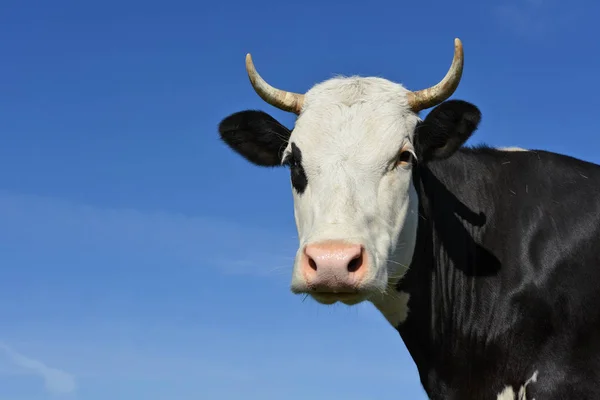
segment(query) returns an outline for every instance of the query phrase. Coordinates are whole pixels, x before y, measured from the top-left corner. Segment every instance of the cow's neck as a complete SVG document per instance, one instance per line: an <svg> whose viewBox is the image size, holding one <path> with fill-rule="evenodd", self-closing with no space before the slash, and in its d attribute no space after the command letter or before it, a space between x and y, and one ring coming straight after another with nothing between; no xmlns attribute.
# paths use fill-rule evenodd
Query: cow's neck
<svg viewBox="0 0 600 400"><path fill-rule="evenodd" d="M474 277L491 272L473 270L469 261L477 258L481 264L482 256L472 234L486 223L480 214L473 211L455 196L464 174L459 160L440 161L434 168L420 168L416 171L414 180L418 197L418 225L414 250L409 269L385 302L380 302L379 309L399 332L418 369L425 388L432 386L431 380L444 380L445 371L432 369L433 365L455 367L465 359L465 354L479 345L475 336L483 337L482 332L469 332L475 317L480 311ZM485 190L486 177L469 175L471 190ZM390 310L394 310L396 319L390 321ZM460 176L457 182L451 182L452 176ZM469 359L474 360L478 356L474 355ZM471 185L481 185L478 189ZM480 335L469 336L475 333Z"/></svg>

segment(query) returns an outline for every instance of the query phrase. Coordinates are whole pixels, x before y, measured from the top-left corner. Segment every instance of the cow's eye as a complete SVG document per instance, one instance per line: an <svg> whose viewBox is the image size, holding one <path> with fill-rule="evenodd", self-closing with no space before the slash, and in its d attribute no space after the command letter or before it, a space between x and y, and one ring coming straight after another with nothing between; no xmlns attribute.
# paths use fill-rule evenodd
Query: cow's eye
<svg viewBox="0 0 600 400"><path fill-rule="evenodd" d="M416 157L415 156L414 152L411 150L403 150L399 155L397 162L397 165L403 168L410 168L414 163Z"/></svg>
<svg viewBox="0 0 600 400"><path fill-rule="evenodd" d="M282 165L290 168L291 169L299 166L299 160L295 157L293 153L288 153L284 158L282 162Z"/></svg>
<svg viewBox="0 0 600 400"><path fill-rule="evenodd" d="M295 164L295 161L292 155L291 154L287 154L289 155L286 155L282 162L283 167L284 166L291 167Z"/></svg>

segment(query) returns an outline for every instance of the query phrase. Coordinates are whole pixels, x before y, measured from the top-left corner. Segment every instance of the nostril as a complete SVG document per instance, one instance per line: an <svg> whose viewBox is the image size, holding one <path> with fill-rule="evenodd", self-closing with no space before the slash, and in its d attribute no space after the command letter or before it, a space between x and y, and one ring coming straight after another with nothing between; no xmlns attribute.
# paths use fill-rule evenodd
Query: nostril
<svg viewBox="0 0 600 400"><path fill-rule="evenodd" d="M363 255L361 251L361 254L360 254L351 260L348 264L347 268L348 272L355 272L360 269L363 263Z"/></svg>
<svg viewBox="0 0 600 400"><path fill-rule="evenodd" d="M329 279L333 276L337 275L340 279L355 279L345 276L349 273L353 273L366 268L368 255L364 253L364 246L339 242L326 242L308 245L304 249L302 259L302 266L305 274L308 274L314 278L318 275Z"/></svg>
<svg viewBox="0 0 600 400"><path fill-rule="evenodd" d="M308 260L308 263L312 270L313 269L315 272L317 269L317 265L313 258L309 256L307 256Z"/></svg>

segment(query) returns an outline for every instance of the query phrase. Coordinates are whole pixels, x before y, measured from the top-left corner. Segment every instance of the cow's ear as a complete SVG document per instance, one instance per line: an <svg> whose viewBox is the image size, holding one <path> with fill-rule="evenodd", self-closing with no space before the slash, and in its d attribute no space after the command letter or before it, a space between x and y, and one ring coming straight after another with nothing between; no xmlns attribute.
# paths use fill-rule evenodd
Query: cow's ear
<svg viewBox="0 0 600 400"><path fill-rule="evenodd" d="M275 119L263 111L249 110L235 113L223 119L219 125L219 131L221 139L233 150L252 163L259 166L277 166L281 165L281 158L291 134L290 130L281 124Z"/></svg>
<svg viewBox="0 0 600 400"><path fill-rule="evenodd" d="M415 148L419 162L426 162L437 159L444 159L449 157L463 145L477 129L481 120L481 113L477 107L471 103L460 100L451 100L443 103L434 108L416 127L415 136Z"/></svg>

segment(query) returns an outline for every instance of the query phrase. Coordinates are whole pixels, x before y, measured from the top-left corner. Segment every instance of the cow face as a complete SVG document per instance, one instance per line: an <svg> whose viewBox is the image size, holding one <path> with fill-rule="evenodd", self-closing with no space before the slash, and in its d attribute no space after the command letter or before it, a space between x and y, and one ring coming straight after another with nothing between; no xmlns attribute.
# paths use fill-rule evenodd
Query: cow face
<svg viewBox="0 0 600 400"><path fill-rule="evenodd" d="M233 149L252 163L262 166L285 166L289 169L299 243L293 267L291 288L294 293L309 293L320 303L342 302L353 304L383 293L404 274L412 259L418 219L418 200L413 183L413 168L432 159L448 157L469 137L479 123L479 113L475 106L460 101L450 101L436 107L423 122L407 107L405 89L398 85L378 78L338 78L318 85L306 93L304 109L297 119L294 129L290 131L269 115L259 111L245 111L231 115L221 122L220 131L223 140Z"/></svg>
<svg viewBox="0 0 600 400"><path fill-rule="evenodd" d="M269 115L260 111L245 111L233 114L222 121L219 128L222 140L242 156L258 166L283 166L289 168L299 242L293 268L291 288L294 293L308 293L319 302L329 304L339 301L351 305L384 294L407 270L413 255L418 219L418 199L413 183L413 168L434 159L448 157L467 140L479 122L479 112L475 106L459 101L450 101L437 106L422 122L415 111L415 95L400 85L381 78L348 77L331 79L317 85L301 96L287 93L277 93L279 100L273 100L274 88L258 93L281 108L284 103L298 114L293 130L289 130Z"/></svg>

